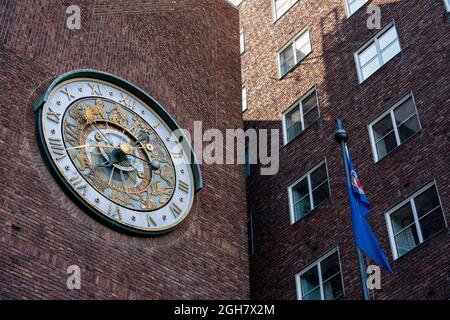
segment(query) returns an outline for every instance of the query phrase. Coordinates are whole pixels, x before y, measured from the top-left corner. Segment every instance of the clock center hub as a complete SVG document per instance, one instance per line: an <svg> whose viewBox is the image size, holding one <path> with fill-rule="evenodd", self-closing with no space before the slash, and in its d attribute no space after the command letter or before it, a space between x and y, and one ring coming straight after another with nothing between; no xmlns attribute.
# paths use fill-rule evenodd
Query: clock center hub
<svg viewBox="0 0 450 320"><path fill-rule="evenodd" d="M133 147L128 143L124 142L119 145L119 149L123 154L128 155L132 153L133 149Z"/></svg>

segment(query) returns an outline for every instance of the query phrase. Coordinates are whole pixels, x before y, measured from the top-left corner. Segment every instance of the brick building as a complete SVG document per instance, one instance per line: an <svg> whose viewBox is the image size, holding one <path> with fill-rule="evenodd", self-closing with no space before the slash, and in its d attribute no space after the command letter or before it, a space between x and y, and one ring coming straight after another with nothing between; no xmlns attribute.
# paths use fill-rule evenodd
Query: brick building
<svg viewBox="0 0 450 320"><path fill-rule="evenodd" d="M245 204L245 181L242 166L202 165L203 188L195 197L193 208L180 228L166 235L148 238L132 236L115 231L94 219L66 195L54 179L39 152L35 131L33 105L56 77L68 71L80 69L96 69L116 75L142 88L163 105L182 128L192 130L194 120L203 121L203 128L238 128L243 127L240 98L240 87L238 10L225 1L105 1L24 1L2 0L0 4L0 78L1 104L0 127L0 159L3 164L0 169L0 299L101 299L110 298L133 299L177 299L212 298L244 299L249 297L249 285ZM71 265L78 265L81 270L81 290L68 290L66 269ZM81 29L66 28L67 8L74 4L78 5L81 13Z"/></svg>
<svg viewBox="0 0 450 320"><path fill-rule="evenodd" d="M446 299L450 297L449 185L448 140L450 94L449 61L450 26L448 17L450 8L448 1L438 0L399 1L395 0L297 0L245 0L240 4L241 60L244 106L244 123L246 128L274 128L282 131L280 146L280 171L274 176L260 176L254 164L247 179L247 198L249 219L253 232L250 262L251 296L258 299L361 299L361 292L346 192L341 151L334 139L336 117L342 116L349 135L349 150L373 209L368 216L369 222L388 258L394 271L393 276L383 269L381 276L381 290L370 291L373 299ZM369 28L367 22L373 21L375 12L381 12L381 29Z"/></svg>

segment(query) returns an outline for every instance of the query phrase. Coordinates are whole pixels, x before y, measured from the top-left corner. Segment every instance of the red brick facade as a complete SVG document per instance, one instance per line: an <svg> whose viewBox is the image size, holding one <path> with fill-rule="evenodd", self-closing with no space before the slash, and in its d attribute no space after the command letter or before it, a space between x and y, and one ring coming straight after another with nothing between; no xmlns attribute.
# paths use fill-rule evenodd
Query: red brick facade
<svg viewBox="0 0 450 320"><path fill-rule="evenodd" d="M331 249L338 247L341 260L345 299L361 299L361 291L344 182L344 170L340 148L334 140L335 118L342 114L344 124L350 135L349 148L365 190L373 207L368 220L394 268L394 275L382 272L382 289L371 293L371 297L377 299L445 299L450 297L450 245L448 229L393 262L384 213L425 184L435 179L446 219L449 225L450 193L448 139L450 95L449 60L450 27L443 0L394 1L388 0L368 1L381 7L382 27L394 20L400 40L401 53L361 84L358 83L353 53L378 32L367 28L366 5L347 19L343 0L299 1L275 23L272 15L271 0L244 0L240 7L240 23L245 33L246 47L241 59L242 81L247 86L248 110L243 114L246 128L281 128L281 113L311 88L317 86L321 115L320 119L285 146L280 146L280 169L277 175L260 177L255 169L247 180L248 211L253 218L255 253L250 260L251 298L296 299L295 275ZM422 127L421 131L391 154L374 164L368 133L367 125L409 91L413 91ZM287 186L324 158L327 160L331 197L308 216L294 224L290 223ZM309 27L313 52L284 78L279 81L276 57L276 52L304 27Z"/></svg>
<svg viewBox="0 0 450 320"><path fill-rule="evenodd" d="M70 70L90 68L105 71L119 76L144 89L164 106L182 127L192 130L194 120L203 121L203 128L239 128L243 126L241 113L238 26L238 11L225 1L108 1L4 1L0 2L0 60L1 70L0 165L0 299L32 298L95 299L116 298L129 299L152 298L177 299L207 298L238 299L249 297L249 286L245 204L245 182L242 166L201 165L204 187L197 196L190 215L180 228L170 234L153 238L138 238L116 232L93 219L67 197L50 173L39 152L34 129L33 104L55 77ZM81 7L81 30L66 29L66 7L75 3ZM81 266L81 290L66 289L66 268L74 264Z"/></svg>

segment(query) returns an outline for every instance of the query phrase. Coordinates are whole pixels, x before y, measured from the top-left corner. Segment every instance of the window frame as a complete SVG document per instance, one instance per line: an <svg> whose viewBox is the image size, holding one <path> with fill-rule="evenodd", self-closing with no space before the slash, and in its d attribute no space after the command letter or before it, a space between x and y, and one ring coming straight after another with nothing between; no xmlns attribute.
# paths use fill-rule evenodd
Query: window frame
<svg viewBox="0 0 450 320"><path fill-rule="evenodd" d="M313 52L313 48L311 36L310 29L309 27L305 27L293 36L290 40L285 43L282 48L277 51L276 56L278 71L278 79L280 80L284 77L299 65L302 61L306 59L307 56ZM295 51L294 54L294 60L295 62L293 66L283 74L282 75L281 64L281 53L286 49L291 46L293 51L294 50L294 46L296 41L305 33L308 33L309 43L311 49L309 53L304 56L301 60L297 61L297 55Z"/></svg>
<svg viewBox="0 0 450 320"><path fill-rule="evenodd" d="M368 0L364 0L365 2L357 9L352 13L350 11L350 5L349 1L351 0L344 0L345 5L345 9L347 17L348 18L350 17L358 11L363 7L370 1Z"/></svg>
<svg viewBox="0 0 450 320"><path fill-rule="evenodd" d="M395 57L402 52L402 47L397 27L394 20L390 22L380 30L360 47L354 52L354 59L357 72L358 82L360 85L365 81L375 74L389 62ZM398 44L399 42L400 51L387 61L383 63L379 42L379 38L388 31L391 27L395 28ZM359 55L375 42L377 53L376 55L380 63L380 67L370 75L367 78L363 79L362 71L362 67L359 60Z"/></svg>
<svg viewBox="0 0 450 320"><path fill-rule="evenodd" d="M422 131L422 127L418 113L416 101L413 92L410 90L404 95L396 102L390 107L371 122L369 123L368 128L369 138L371 146L374 163L378 162L386 157L397 149L404 144L416 134ZM394 111L396 109L411 98L412 99L414 106L415 113L413 114L417 116L419 126L419 130L405 141L401 142L397 124L396 123ZM387 153L384 157L380 158L379 157L374 134L373 127L388 114L390 114L390 118L394 133L397 145L391 152ZM400 124L404 123L410 119L414 116L412 115Z"/></svg>
<svg viewBox="0 0 450 320"><path fill-rule="evenodd" d="M423 239L422 230L419 219L417 213L414 199L425 192L429 189L434 186L435 187L441 211L445 226L443 230L448 227L447 222L438 187L435 179L434 179L401 201L390 209L385 213L385 219L387 227L389 239L393 260L396 260L420 246L430 239ZM407 203L409 203L411 208L418 239L419 239L419 243L413 248L403 255L399 256L397 247L395 239L395 235L392 224L391 215ZM433 212L437 208L432 209L429 213ZM400 231L396 234L398 234L402 231Z"/></svg>
<svg viewBox="0 0 450 320"><path fill-rule="evenodd" d="M282 17L290 11L290 9L300 0L288 0L290 4L289 8L283 13L280 15L279 16L277 12L276 1L278 0L271 0L272 4L272 15L274 24L276 22Z"/></svg>
<svg viewBox="0 0 450 320"><path fill-rule="evenodd" d="M248 93L247 86L244 84L242 87L241 91L242 109L242 113L246 112L248 109ZM245 100L244 98L245 95ZM245 109L244 107L245 104Z"/></svg>
<svg viewBox="0 0 450 320"><path fill-rule="evenodd" d="M288 196L290 219L291 225L293 225L297 222L300 221L310 215L321 203L317 205L314 204L313 191L311 181L311 173L313 172L324 164L325 164L325 168L327 176L327 180L329 195L328 199L331 198L331 191L329 173L327 161L328 159L324 158L321 160L304 174L298 178L292 183L288 187ZM305 179L307 179L308 183L308 195L311 207L310 211L302 217L295 221L295 207L293 193L293 188L299 183ZM318 187L324 183L322 182Z"/></svg>
<svg viewBox="0 0 450 320"><path fill-rule="evenodd" d="M244 28L241 28L240 31L240 54L242 55L245 51L245 35Z"/></svg>
<svg viewBox="0 0 450 320"><path fill-rule="evenodd" d="M444 0L444 3L446 10L447 13L450 13L450 0Z"/></svg>
<svg viewBox="0 0 450 320"><path fill-rule="evenodd" d="M291 104L289 108L282 112L281 116L282 120L283 142L284 146L292 141L309 127L305 127L304 119L303 106L303 101L311 95L315 91L316 98L317 102L318 112L318 119L314 121L317 121L321 116L320 109L320 105L318 93L317 85L315 85L311 88L304 94L299 98L292 104ZM287 115L296 108L300 108L300 122L302 129L297 135L292 138L293 139L288 140Z"/></svg>
<svg viewBox="0 0 450 320"><path fill-rule="evenodd" d="M324 301L324 297L323 282L321 268L321 262L337 252L339 265L341 282L342 286L342 294L340 298L345 297L345 288L343 279L343 275L342 264L339 249L339 247L335 247L320 257L310 264L308 265L295 275L296 288L297 294L297 300L303 300L302 288L301 287L301 276L309 271L316 266L318 267L319 283L320 293L321 297L321 301ZM338 274L334 274L331 278L327 279L328 280L337 275Z"/></svg>

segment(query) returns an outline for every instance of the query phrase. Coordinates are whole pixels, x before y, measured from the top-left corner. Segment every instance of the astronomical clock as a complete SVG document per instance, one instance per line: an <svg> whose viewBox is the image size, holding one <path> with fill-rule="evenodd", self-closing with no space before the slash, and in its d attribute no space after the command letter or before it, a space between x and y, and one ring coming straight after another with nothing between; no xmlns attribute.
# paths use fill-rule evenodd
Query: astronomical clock
<svg viewBox="0 0 450 320"><path fill-rule="evenodd" d="M36 130L42 153L50 168L66 191L87 210L117 229L141 235L154 235L164 233L174 229L186 218L192 206L195 194L201 187L201 174L190 146L173 118L153 98L137 87L122 79L106 73L92 70L81 70L68 73L56 79L35 106L36 122Z"/></svg>

